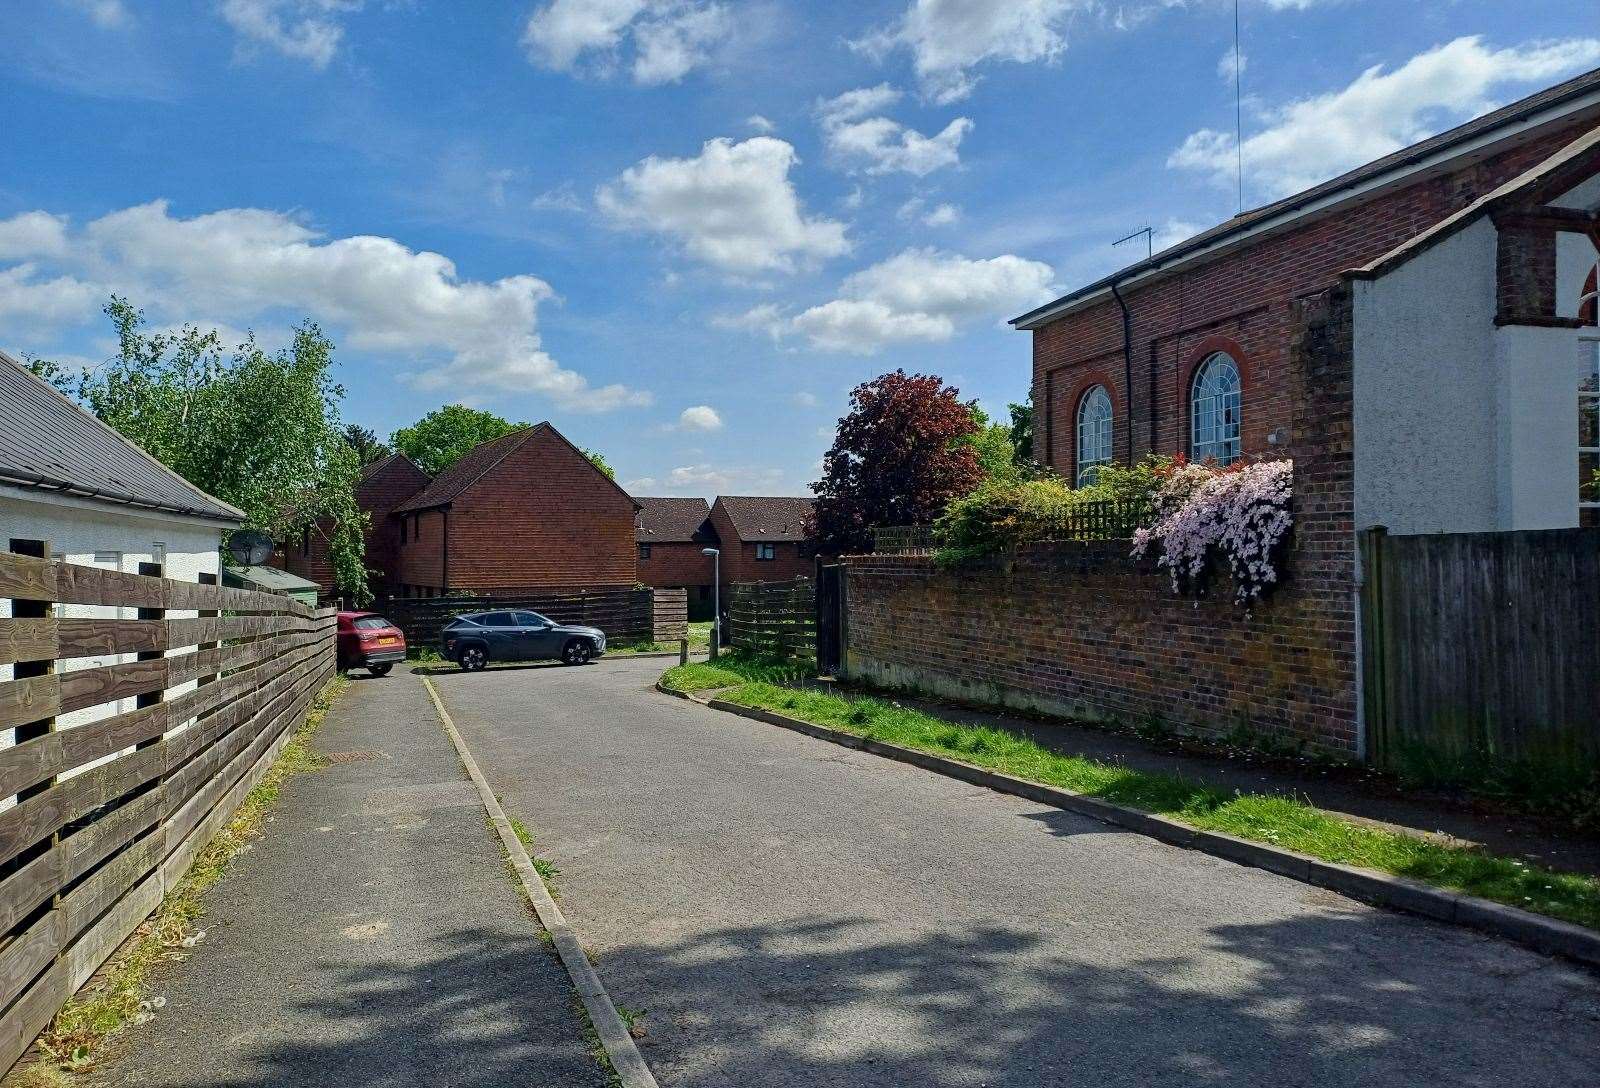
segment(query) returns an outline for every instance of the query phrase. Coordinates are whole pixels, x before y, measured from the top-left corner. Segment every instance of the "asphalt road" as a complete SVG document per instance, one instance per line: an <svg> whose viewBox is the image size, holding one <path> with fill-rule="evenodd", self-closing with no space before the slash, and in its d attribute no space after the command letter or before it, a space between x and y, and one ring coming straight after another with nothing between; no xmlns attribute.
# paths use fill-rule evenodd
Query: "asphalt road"
<svg viewBox="0 0 1600 1088"><path fill-rule="evenodd" d="M403 672L378 681L355 677L315 737L315 746L336 762L289 779L264 834L207 895L203 940L184 961L159 968L148 989L165 1002L153 1020L129 1031L94 1080L114 1084L262 1088L269 1085L384 1086L582 1088L606 1083L582 1036L580 1009L562 966L539 939L540 931L486 824L484 810L419 680Z"/></svg>
<svg viewBox="0 0 1600 1088"><path fill-rule="evenodd" d="M435 683L506 807L533 828L538 852L559 866L558 895L618 1005L645 1012L641 1049L663 1086L1120 1086L1593 1085L1600 1065L1600 977L1470 931L1381 911L1270 874L1167 846L1092 821L664 696L649 688L667 661L610 659L582 669L531 667L435 677Z"/></svg>

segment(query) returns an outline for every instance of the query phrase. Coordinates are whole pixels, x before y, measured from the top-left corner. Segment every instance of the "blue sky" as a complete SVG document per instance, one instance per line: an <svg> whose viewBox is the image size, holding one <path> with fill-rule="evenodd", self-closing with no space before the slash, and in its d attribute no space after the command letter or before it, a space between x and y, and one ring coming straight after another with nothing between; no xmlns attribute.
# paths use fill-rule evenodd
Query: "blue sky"
<svg viewBox="0 0 1600 1088"><path fill-rule="evenodd" d="M853 384L895 367L939 373L996 412L1027 392L1030 340L1003 320L1143 254L1110 242L1148 223L1167 244L1235 213L1231 0L544 0L487 4L417 0L7 0L0 15L3 40L0 205L0 348L93 363L110 353L100 306L110 291L126 294L161 327L190 321L278 344L302 316L320 321L338 343L347 418L386 433L451 400L557 426L577 443L603 451L636 494L804 493ZM1279 196L1600 63L1600 10L1584 26L1571 0L1242 0L1246 203Z"/></svg>

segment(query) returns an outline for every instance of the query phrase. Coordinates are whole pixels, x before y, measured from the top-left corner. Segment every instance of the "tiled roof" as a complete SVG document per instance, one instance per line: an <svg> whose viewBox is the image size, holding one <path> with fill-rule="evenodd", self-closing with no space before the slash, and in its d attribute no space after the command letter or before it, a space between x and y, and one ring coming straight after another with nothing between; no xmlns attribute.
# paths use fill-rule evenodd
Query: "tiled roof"
<svg viewBox="0 0 1600 1088"><path fill-rule="evenodd" d="M815 501L807 497L769 496L719 496L717 502L724 510L742 541L797 541L807 539L806 523Z"/></svg>
<svg viewBox="0 0 1600 1088"><path fill-rule="evenodd" d="M1309 213L1300 209L1405 168L1459 144L1465 144L1523 116L1556 107L1600 89L1600 69L1595 69L1354 169L1304 191L1245 212L1155 254L1011 320L1012 325L1028 328L1079 300L1108 289L1112 283L1122 283L1150 270L1169 265L1196 251L1202 250L1285 215L1294 219Z"/></svg>
<svg viewBox="0 0 1600 1088"><path fill-rule="evenodd" d="M430 483L415 495L395 508L394 513L405 513L431 509L448 504L490 473L537 434L547 431L589 464L584 454L546 420L536 425L519 429L475 447L454 464L441 471ZM633 501L614 480L592 465L593 471L618 492Z"/></svg>
<svg viewBox="0 0 1600 1088"><path fill-rule="evenodd" d="M640 506L636 519L636 540L642 543L657 542L681 542L714 543L716 539L706 523L710 512L709 504L702 498L645 497L634 499Z"/></svg>
<svg viewBox="0 0 1600 1088"><path fill-rule="evenodd" d="M111 503L176 513L232 525L245 520L242 511L202 491L31 373L23 365L0 352L0 482L27 489L64 493Z"/></svg>
<svg viewBox="0 0 1600 1088"><path fill-rule="evenodd" d="M459 460L439 473L430 483L410 499L396 507L396 512L408 512L432 508L449 503L491 471L532 437L537 428L530 427L517 430L474 447Z"/></svg>

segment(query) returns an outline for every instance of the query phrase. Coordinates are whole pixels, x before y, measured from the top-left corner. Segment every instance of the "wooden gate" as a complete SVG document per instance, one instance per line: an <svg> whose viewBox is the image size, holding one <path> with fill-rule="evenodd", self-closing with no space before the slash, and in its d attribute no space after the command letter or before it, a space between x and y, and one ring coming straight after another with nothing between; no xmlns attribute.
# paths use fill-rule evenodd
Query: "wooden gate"
<svg viewBox="0 0 1600 1088"><path fill-rule="evenodd" d="M1393 537L1377 529L1362 533L1363 579L1362 610L1364 705L1370 759L1380 767L1441 777L1475 777L1488 770L1522 764L1543 775L1579 780L1600 764L1600 530L1586 529Z"/></svg>
<svg viewBox="0 0 1600 1088"><path fill-rule="evenodd" d="M836 564L819 564L816 588L816 658L819 675L835 675L842 659L844 593L843 588L844 566Z"/></svg>

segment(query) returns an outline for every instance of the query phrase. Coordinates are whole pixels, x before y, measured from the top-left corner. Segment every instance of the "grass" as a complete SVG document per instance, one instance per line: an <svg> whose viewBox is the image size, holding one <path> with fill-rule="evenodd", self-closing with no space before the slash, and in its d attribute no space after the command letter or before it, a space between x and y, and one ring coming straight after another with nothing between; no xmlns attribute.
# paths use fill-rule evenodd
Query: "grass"
<svg viewBox="0 0 1600 1088"><path fill-rule="evenodd" d="M552 897L556 895L555 878L559 876L560 871L553 863L538 856L535 851L535 840L532 832L519 818L508 814L507 818L514 833L527 852L534 868L544 882Z"/></svg>
<svg viewBox="0 0 1600 1088"><path fill-rule="evenodd" d="M149 972L161 963L180 958L204 936L197 924L205 911L204 895L224 874L229 864L261 834L262 825L289 777L324 766L326 761L311 749L309 741L321 725L329 707L349 682L337 676L317 696L305 719L259 784L247 795L232 820L200 850L186 875L81 993L69 1000L39 1037L40 1048L51 1064L36 1063L18 1083L42 1086L63 1083L58 1071L82 1072L92 1068L107 1042L130 1025L147 1020L159 1000L145 996Z"/></svg>
<svg viewBox="0 0 1600 1088"><path fill-rule="evenodd" d="M1328 861L1381 871L1468 893L1600 930L1600 879L1552 871L1470 847L1455 846L1349 822L1286 795L1227 793L1179 776L1145 772L1054 751L1025 736L999 728L954 723L882 698L851 698L829 692L795 689L773 675L794 667L730 654L714 665L692 664L671 669L662 677L663 685L683 692L724 688L719 697L740 705L768 709L864 737L953 758L985 768L1177 819L1194 827L1279 846Z"/></svg>
<svg viewBox="0 0 1600 1088"><path fill-rule="evenodd" d="M607 648L607 653L618 655L677 652L679 648L677 641L661 642L646 640L636 640L612 643ZM707 651L709 647L711 626L711 620L692 622L687 625L686 635L691 653Z"/></svg>

